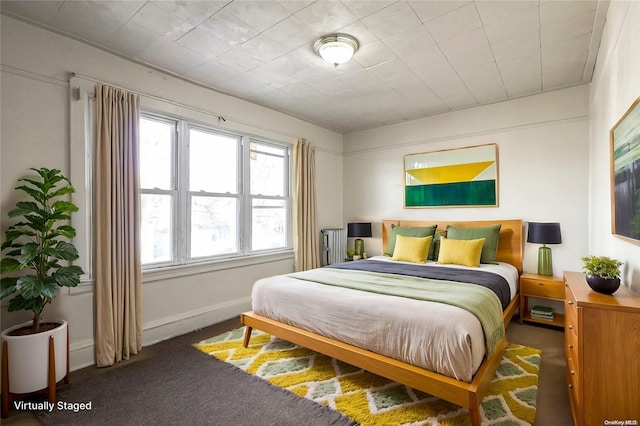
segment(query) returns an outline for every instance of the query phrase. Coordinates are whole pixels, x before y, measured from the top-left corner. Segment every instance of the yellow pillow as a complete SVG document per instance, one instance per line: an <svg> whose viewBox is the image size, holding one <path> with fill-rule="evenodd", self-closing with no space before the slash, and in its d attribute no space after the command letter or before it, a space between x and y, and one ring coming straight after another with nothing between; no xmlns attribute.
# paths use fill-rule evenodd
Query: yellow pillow
<svg viewBox="0 0 640 426"><path fill-rule="evenodd" d="M430 245L433 237L432 236L424 237L407 237L400 235L396 235L396 242L392 259L398 261L404 261L416 263L426 263Z"/></svg>
<svg viewBox="0 0 640 426"><path fill-rule="evenodd" d="M480 267L480 259L485 238L470 240L455 240L442 237L440 241L440 249L437 263L444 264L455 264L474 267Z"/></svg>

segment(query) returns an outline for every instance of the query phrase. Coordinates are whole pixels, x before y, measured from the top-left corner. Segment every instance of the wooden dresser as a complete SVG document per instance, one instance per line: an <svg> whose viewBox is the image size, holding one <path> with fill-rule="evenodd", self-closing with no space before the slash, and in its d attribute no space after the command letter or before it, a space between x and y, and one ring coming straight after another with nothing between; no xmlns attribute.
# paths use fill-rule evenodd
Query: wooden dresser
<svg viewBox="0 0 640 426"><path fill-rule="evenodd" d="M575 424L579 426L618 424L611 421L623 421L619 424L640 424L640 296L623 285L612 295L605 295L592 291L586 282L584 274L575 272L565 272L565 330L568 390Z"/></svg>

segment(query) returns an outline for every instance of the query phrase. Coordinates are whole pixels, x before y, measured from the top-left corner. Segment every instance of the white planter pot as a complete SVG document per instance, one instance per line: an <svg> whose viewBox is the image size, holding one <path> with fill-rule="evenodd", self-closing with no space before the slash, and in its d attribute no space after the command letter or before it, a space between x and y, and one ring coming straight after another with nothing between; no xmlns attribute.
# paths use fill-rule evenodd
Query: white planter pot
<svg viewBox="0 0 640 426"><path fill-rule="evenodd" d="M52 335L54 339L55 367L55 379L56 383L63 379L67 373L67 358L68 354L67 339L67 322L63 320L46 321L60 323L55 329L35 334L22 336L10 336L9 333L16 329L33 324L32 321L23 323L10 328L2 332L2 340L7 342L9 389L9 393L20 394L35 392L47 388L48 384L49 348L49 339Z"/></svg>

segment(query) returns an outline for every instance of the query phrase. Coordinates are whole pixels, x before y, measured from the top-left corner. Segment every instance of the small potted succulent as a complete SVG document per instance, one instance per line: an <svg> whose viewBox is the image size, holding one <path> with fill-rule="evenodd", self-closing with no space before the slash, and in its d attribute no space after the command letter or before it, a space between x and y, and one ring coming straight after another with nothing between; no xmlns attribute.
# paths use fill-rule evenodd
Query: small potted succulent
<svg viewBox="0 0 640 426"><path fill-rule="evenodd" d="M605 294L613 294L620 287L620 277L621 273L620 268L623 262L604 256L588 256L582 258L583 264L583 269L587 272L586 280L589 285L594 291Z"/></svg>
<svg viewBox="0 0 640 426"><path fill-rule="evenodd" d="M347 259L349 261L353 260L353 255L354 257L355 251L350 249L346 251Z"/></svg>

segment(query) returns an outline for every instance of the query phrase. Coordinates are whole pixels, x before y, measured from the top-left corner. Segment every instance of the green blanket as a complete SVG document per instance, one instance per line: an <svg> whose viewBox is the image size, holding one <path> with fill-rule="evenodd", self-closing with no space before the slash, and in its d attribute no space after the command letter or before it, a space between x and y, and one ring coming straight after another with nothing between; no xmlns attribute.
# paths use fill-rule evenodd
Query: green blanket
<svg viewBox="0 0 640 426"><path fill-rule="evenodd" d="M302 280L375 293L443 303L459 307L468 311L476 316L482 325L486 344L487 356L492 355L505 334L501 304L498 298L491 290L478 285L431 279L365 271L355 271L325 268L311 270L289 274L290 277Z"/></svg>

